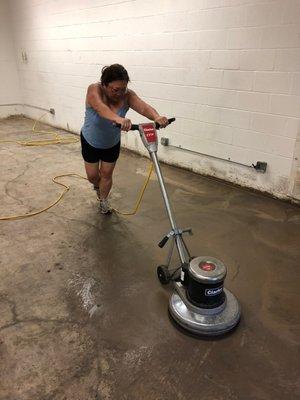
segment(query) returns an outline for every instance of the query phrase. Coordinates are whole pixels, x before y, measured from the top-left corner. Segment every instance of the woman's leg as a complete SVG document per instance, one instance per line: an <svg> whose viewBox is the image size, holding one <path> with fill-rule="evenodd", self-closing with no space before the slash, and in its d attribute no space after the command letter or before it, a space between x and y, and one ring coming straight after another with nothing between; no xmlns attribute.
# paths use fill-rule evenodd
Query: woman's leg
<svg viewBox="0 0 300 400"><path fill-rule="evenodd" d="M112 163L101 161L100 168L100 195L101 199L105 199L107 198L109 193L112 186L112 177L116 162L112 162Z"/></svg>
<svg viewBox="0 0 300 400"><path fill-rule="evenodd" d="M94 186L95 187L99 187L100 179L99 166L99 162L91 163L85 161L85 168L87 177L90 183L91 182Z"/></svg>

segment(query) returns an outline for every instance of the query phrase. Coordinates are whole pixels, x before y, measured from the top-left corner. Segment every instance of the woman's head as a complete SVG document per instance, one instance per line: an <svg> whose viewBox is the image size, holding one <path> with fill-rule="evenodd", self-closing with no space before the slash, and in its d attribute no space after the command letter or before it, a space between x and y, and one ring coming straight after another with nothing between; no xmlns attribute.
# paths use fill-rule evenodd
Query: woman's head
<svg viewBox="0 0 300 400"><path fill-rule="evenodd" d="M111 64L113 65L103 67L102 71L101 80L101 85L104 87L109 98L113 100L117 100L121 98L125 94L127 89L127 85L130 80L128 74L126 70L122 65L118 64Z"/></svg>
<svg viewBox="0 0 300 400"><path fill-rule="evenodd" d="M113 65L102 67L101 83L104 87L105 86L114 81L124 81L127 83L130 81L127 70L121 65L119 64L111 64Z"/></svg>

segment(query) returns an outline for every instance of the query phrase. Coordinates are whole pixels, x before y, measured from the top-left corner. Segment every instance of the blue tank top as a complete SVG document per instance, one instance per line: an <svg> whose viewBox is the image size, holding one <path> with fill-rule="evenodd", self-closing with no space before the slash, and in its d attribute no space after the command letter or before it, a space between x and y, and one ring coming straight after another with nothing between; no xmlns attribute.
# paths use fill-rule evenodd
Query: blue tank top
<svg viewBox="0 0 300 400"><path fill-rule="evenodd" d="M121 134L121 130L113 125L113 122L107 119L102 117L90 106L86 106L84 122L83 126L81 131L84 138L90 145L96 148L102 149L106 149L115 146L120 140ZM129 106L125 103L118 111L117 113L119 116L124 118L129 108Z"/></svg>

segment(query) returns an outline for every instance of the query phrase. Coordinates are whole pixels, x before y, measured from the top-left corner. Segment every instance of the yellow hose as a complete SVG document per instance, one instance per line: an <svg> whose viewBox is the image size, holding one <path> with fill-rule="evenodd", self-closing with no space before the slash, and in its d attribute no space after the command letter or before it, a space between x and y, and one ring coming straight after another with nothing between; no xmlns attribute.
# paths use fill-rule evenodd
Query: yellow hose
<svg viewBox="0 0 300 400"><path fill-rule="evenodd" d="M1 140L0 143L16 143L23 146L42 146L54 144L64 144L75 143L80 140L77 138L64 138L60 136L57 132L53 131L49 131L37 130L36 127L37 123L47 114L43 114L39 119L35 121L32 130L33 133L42 134L50 134L54 135L54 139L38 140L21 141L7 140ZM52 180L55 183L64 187L64 190L55 201L48 206L44 208L37 211L19 215L5 216L0 217L0 221L7 220L16 220L34 216L46 211L58 203L70 189L70 187L56 180L60 178L69 176L81 178L87 180L87 178L80 175L76 173L69 173L55 176ZM139 208L145 191L150 179L153 169L153 163L151 163L148 175L141 190L136 203L135 207L132 212L123 212L118 210L114 208L113 210L117 213L122 215L127 216L135 215Z"/></svg>
<svg viewBox="0 0 300 400"><path fill-rule="evenodd" d="M33 212L20 215L17 215L0 217L0 220L14 220L21 219L37 215L49 209L58 203L68 191L70 187L60 182L56 181L57 178L68 176L76 176L84 179L88 179L76 173L68 173L70 174L66 174L55 176L52 180L53 182L64 187L64 190L56 200L48 206L40 210Z"/></svg>
<svg viewBox="0 0 300 400"><path fill-rule="evenodd" d="M140 192L138 199L137 199L135 207L132 212L122 212L114 208L113 210L117 213L123 215L128 216L135 215L137 212L139 208L145 191L150 179L153 169L153 163L151 162L149 170L148 175Z"/></svg>
<svg viewBox="0 0 300 400"><path fill-rule="evenodd" d="M40 118L36 120L32 128L32 132L33 134L42 135L52 135L53 137L52 139L36 140L25 140L21 141L13 140L0 140L1 143L16 143L23 146L41 146L57 144L66 144L75 143L79 141L79 138L78 138L73 135L70 137L65 138L60 135L55 131L51 131L37 130L36 127L38 123L47 113L44 113Z"/></svg>

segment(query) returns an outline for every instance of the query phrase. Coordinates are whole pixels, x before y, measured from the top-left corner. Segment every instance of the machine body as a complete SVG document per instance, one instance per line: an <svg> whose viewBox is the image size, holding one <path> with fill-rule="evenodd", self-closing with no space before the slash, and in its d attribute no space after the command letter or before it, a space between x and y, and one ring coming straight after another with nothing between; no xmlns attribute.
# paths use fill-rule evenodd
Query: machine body
<svg viewBox="0 0 300 400"><path fill-rule="evenodd" d="M158 145L157 130L159 126L152 123L147 123L132 126L131 130L139 130L141 140L148 151L154 165L166 209L171 226L171 230L161 241L158 245L162 248L170 239L172 240L167 263L157 268L158 278L163 285L172 281L175 289L169 301L169 312L174 321L186 330L196 335L211 336L221 335L233 329L239 322L241 313L240 306L234 295L228 290L224 288L224 282L227 272L226 267L221 261L209 256L196 257L192 258L183 238L184 233L192 234L192 228L179 229L176 224L157 156ZM180 261L180 265L171 272L169 267L175 243ZM169 120L169 123L174 122L174 118Z"/></svg>

